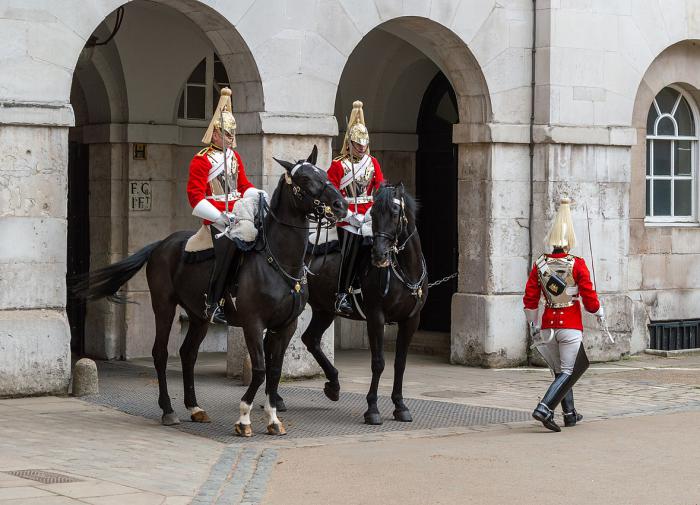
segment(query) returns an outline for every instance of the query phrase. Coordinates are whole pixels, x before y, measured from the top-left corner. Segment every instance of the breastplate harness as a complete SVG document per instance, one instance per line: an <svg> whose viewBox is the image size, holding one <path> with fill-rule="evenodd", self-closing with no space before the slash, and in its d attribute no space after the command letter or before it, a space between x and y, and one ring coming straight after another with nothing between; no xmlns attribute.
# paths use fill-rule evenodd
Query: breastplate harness
<svg viewBox="0 0 700 505"><path fill-rule="evenodd" d="M578 297L579 291L573 276L573 270L575 259L573 255L568 255L562 258L554 258L541 255L535 262L538 273L539 280L542 287L546 302L546 306L550 308L561 308L573 306Z"/></svg>

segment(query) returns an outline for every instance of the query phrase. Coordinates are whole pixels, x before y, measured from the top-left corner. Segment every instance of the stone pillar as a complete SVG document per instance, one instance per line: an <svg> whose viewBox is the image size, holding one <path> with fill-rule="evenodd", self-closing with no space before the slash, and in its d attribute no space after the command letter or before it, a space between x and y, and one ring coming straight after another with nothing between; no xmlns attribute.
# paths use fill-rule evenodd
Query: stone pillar
<svg viewBox="0 0 700 505"><path fill-rule="evenodd" d="M636 131L630 128L551 128L539 128L536 139L539 143L535 162L534 255L542 253L542 240L555 214L559 198L569 196L573 199L572 212L578 243L571 253L584 258L592 274L595 269L596 288L605 310L609 327L615 339L615 344L611 344L599 328L595 318L584 311L585 346L590 359L597 361L613 360L642 349L634 348L633 339L645 334L645 317L642 302L636 302L628 295L629 247L630 234L629 207L631 148L636 142Z"/></svg>
<svg viewBox="0 0 700 505"><path fill-rule="evenodd" d="M459 290L452 299L452 322L451 360L455 363L484 366L506 366L522 364L527 360L527 333L522 307L522 292L530 269L528 227L530 185L528 140L529 132L527 125L460 125L455 126L454 141L459 144L459 215L460 269ZM548 227L556 212L558 199L565 195L574 199L573 216L579 243L572 253L583 257L591 265L586 207L589 216L598 291L606 310L611 331L617 337L614 345L607 343L592 315L584 314L587 349L592 360L618 359L632 350L631 339L640 333L638 320L643 322L638 304L628 296L630 146L635 143L635 131L629 128L575 127L536 125L533 196L532 259L546 251L543 242Z"/></svg>
<svg viewBox="0 0 700 505"><path fill-rule="evenodd" d="M3 238L0 242L0 369L0 396L60 393L67 393L70 376L70 332L65 311L66 295L66 251L68 128L74 121L70 105L7 102L0 105L0 151L2 155L0 166L0 228Z"/></svg>
<svg viewBox="0 0 700 505"><path fill-rule="evenodd" d="M333 116L317 115L284 115L269 113L260 113L260 121L262 134L261 173L260 180L254 182L271 195L275 189L284 169L274 161L273 157L290 161L308 158L315 143L319 150L317 166L326 169L331 165L331 141L333 136L337 135L337 122ZM311 354L307 352L300 338L312 316L308 306L299 318L298 327L291 341L284 360L283 377L299 377L316 375L322 372ZM240 345L229 346L228 375L240 375L235 369L242 363L240 356L232 356L232 353L241 353ZM334 326L332 325L323 335L323 349L329 359L333 360L334 341Z"/></svg>
<svg viewBox="0 0 700 505"><path fill-rule="evenodd" d="M460 253L458 290L452 300L451 361L458 364L485 366L514 366L524 363L527 357L525 323L521 307L522 292L528 269L528 230L529 158L527 145L523 143L523 131L521 125L514 125L506 132L498 132L490 125L455 125L454 142L459 144L458 174L459 194L459 235Z"/></svg>

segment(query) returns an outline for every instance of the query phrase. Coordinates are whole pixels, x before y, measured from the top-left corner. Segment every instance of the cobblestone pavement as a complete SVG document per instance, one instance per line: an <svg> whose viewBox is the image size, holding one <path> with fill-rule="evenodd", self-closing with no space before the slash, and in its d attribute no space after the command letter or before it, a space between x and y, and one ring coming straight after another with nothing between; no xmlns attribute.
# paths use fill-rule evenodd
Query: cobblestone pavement
<svg viewBox="0 0 700 505"><path fill-rule="evenodd" d="M407 465L429 476L435 470L436 483L447 476L448 466L437 465L428 472L421 456L412 463L412 454L423 454L430 441L469 440L505 440L514 432L526 438L517 442L524 453L535 454L543 440L566 440L539 437L543 430L533 422L471 426L320 437L276 438L259 435L243 444L229 445L161 426L157 422L72 398L47 397L0 400L0 505L141 504L278 503L326 503L332 493L324 495L312 475L323 453L304 453L315 449L339 456L350 450L348 464L360 465L356 459L383 457L398 444ZM576 386L577 408L586 415L586 421L616 418L609 423L584 423L572 433L584 437L610 429L614 438L637 429L639 444L645 444L644 433L663 429L667 440L682 438L686 425L700 426L700 358L662 358L642 356L611 364L595 365ZM488 370L451 366L434 357L411 355L406 373L405 397L530 412L551 380L546 369ZM350 351L336 354L344 392L366 393L370 378L368 351ZM198 377L221 376L226 368L222 355L203 355L198 364ZM10 472L32 469L43 470L75 478L76 482L42 483ZM440 453L434 461L455 458L455 472L462 474L481 462ZM324 379L288 382L281 387L322 389ZM339 458L324 465L325 478L346 474ZM316 489L317 494L291 493L288 500L278 501L291 478L299 490ZM379 394L387 394L391 388L392 363L389 359ZM665 474L686 475L673 465L657 467L656 476L663 480ZM665 461L679 448L669 445L661 461ZM307 479L286 472L292 465ZM347 499L345 503L361 503L359 495ZM700 499L675 503L700 503ZM492 454L483 457L498 459Z"/></svg>

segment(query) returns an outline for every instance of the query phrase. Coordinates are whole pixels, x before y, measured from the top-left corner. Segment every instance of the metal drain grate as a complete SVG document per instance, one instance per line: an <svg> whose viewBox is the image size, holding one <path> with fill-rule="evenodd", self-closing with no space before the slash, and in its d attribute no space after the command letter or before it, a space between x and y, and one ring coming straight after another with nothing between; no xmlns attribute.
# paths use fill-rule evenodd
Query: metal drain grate
<svg viewBox="0 0 700 505"><path fill-rule="evenodd" d="M43 470L31 469L26 470L8 471L1 472L4 473L21 478L35 481L44 484L53 484L64 483L81 482L81 479L78 479L57 473Z"/></svg>
<svg viewBox="0 0 700 505"><path fill-rule="evenodd" d="M378 406L386 421L380 426L368 426L363 423L363 414L367 406L364 394L342 392L339 402L332 402L325 397L322 391L282 384L280 390L289 411L279 414L287 429L289 438L302 438L369 434L424 429L483 425L530 420L529 412L418 399L405 399L415 421L411 423L396 423L392 418L393 404L388 396L380 396ZM207 411L212 420L210 424L192 423L182 401L182 374L172 370L168 375L168 384L173 406L182 422L176 429L227 443L241 443L244 439L233 436L233 426L237 419L239 401L246 389L237 382L223 377L196 376L197 397L201 407ZM157 404L158 388L154 370L122 362L103 362L98 364L100 376L100 394L82 398L88 401L116 408L121 411L159 421L162 413ZM261 407L264 402L264 387L261 387L251 417L254 431L264 432L264 412Z"/></svg>

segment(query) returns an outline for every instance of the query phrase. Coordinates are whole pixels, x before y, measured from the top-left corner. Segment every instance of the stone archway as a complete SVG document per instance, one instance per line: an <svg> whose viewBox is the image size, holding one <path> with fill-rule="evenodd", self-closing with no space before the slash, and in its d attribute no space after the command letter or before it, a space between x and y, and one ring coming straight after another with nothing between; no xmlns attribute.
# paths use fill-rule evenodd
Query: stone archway
<svg viewBox="0 0 700 505"><path fill-rule="evenodd" d="M489 242L492 236L491 193L483 188L490 186L492 143L483 132L487 130L492 115L489 91L481 68L465 43L450 29L429 19L416 17L404 17L390 20L372 29L357 45L348 59L339 82L335 110L342 136L344 129L344 119L354 98L364 100L373 152L381 162L386 176L391 180L403 180L411 189L415 189L416 152L418 148L417 124L421 103L431 81L440 73L445 75L455 96L459 124L455 125L453 141L458 144L457 180L446 180L444 184L457 185L458 203L454 210L458 224L459 272L458 291L452 298L452 324L451 335L446 343L439 342L439 337L417 342L417 347L430 352L438 352L440 347L449 347L453 362L466 363L479 362L487 352L482 344L474 345L475 341L484 341L483 326L477 329L472 318L483 319L475 310L483 310L483 298L490 290ZM361 328L342 322L340 347L353 347L367 345Z"/></svg>
<svg viewBox="0 0 700 505"><path fill-rule="evenodd" d="M264 107L261 83L257 68L245 43L228 20L201 2L149 2L133 0L118 8L123 12L123 19L113 39L104 45L86 44L77 60L71 97L77 124L70 130L71 152L84 152L87 159L77 165L72 155L69 170L88 169L90 202L88 206L90 214L89 266L93 269L115 261L176 230L197 227L186 199L185 187L189 160L201 148L200 139L209 120L182 117L178 107L187 78L200 62L206 62L206 80L201 88L202 110L210 109L216 93L212 88L215 66L221 60L234 94L234 107L238 121L238 144L252 180L261 183L262 142L258 114ZM140 272L125 288L130 299L139 303L119 306L103 301L90 304L87 311L84 345L75 349L100 358L120 358L149 356L154 332L152 312L144 272ZM149 203L141 207L130 206L130 187L146 183L150 189ZM117 10L105 18L92 35L98 42L108 40L116 24ZM226 328L217 329L201 350L226 351ZM187 322L176 318L169 350L175 355L183 337ZM71 194L75 202L88 196L84 188ZM80 253L71 237L68 254ZM72 184L80 179L70 176Z"/></svg>

